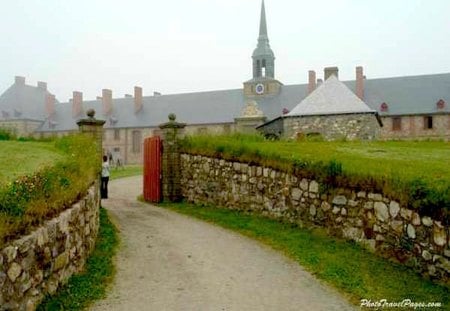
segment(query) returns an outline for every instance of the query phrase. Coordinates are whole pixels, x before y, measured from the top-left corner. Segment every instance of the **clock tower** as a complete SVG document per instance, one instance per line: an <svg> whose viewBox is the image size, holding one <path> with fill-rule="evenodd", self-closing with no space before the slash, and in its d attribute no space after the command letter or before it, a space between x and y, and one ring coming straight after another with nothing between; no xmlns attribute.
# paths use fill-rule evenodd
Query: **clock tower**
<svg viewBox="0 0 450 311"><path fill-rule="evenodd" d="M270 46L267 31L267 25L266 20L264 0L262 1L259 34L257 46L252 55L253 73L253 77L251 80L244 82L244 95L247 97L258 97L266 95L277 95L280 91L282 84L274 78L275 76L275 56Z"/></svg>

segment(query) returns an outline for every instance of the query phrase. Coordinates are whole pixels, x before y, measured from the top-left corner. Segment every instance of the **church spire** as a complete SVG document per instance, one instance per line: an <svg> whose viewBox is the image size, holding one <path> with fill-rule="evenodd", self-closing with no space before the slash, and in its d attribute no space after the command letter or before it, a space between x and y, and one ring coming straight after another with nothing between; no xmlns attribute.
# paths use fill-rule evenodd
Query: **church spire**
<svg viewBox="0 0 450 311"><path fill-rule="evenodd" d="M265 10L265 5L264 0L262 0L260 20L259 34L257 47L254 51L252 56L253 60L253 78L274 78L274 61L275 59L274 54L270 47L269 42L267 31L267 24Z"/></svg>
<svg viewBox="0 0 450 311"><path fill-rule="evenodd" d="M261 12L260 21L260 25L259 38L264 37L268 39L267 30L266 16L265 11L265 7L264 0L262 0Z"/></svg>

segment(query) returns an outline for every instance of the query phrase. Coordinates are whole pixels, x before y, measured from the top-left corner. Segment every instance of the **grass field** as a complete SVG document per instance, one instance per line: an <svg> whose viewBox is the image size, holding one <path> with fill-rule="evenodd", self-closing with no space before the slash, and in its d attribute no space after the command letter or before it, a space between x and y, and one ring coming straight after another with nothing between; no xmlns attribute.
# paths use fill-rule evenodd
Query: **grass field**
<svg viewBox="0 0 450 311"><path fill-rule="evenodd" d="M64 156L56 149L53 143L41 142L31 142L9 141L0 141L0 184L11 181L20 176L35 172L41 167L45 165L54 163Z"/></svg>
<svg viewBox="0 0 450 311"><path fill-rule="evenodd" d="M424 279L406 267L391 262L366 251L354 243L327 236L325 232L320 230L309 230L255 215L250 215L237 211L207 206L203 207L182 203L178 204L170 203L165 203L160 206L210 222L235 231L260 241L284 253L319 278L338 289L348 297L354 304L359 305L361 299L368 299L375 301L386 299L392 302L400 302L404 299L410 299L414 302L439 302L443 304L445 310L450 310L450 288Z"/></svg>
<svg viewBox="0 0 450 311"><path fill-rule="evenodd" d="M143 174L143 166L141 165L127 165L120 168L111 168L111 177L110 175L111 180L127 177L139 175Z"/></svg>

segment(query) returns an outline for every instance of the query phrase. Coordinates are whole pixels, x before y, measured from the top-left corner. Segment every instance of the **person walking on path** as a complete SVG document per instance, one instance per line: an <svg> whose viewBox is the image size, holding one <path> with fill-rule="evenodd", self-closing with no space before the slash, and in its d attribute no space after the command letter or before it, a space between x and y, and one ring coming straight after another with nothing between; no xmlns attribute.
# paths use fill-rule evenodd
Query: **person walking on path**
<svg viewBox="0 0 450 311"><path fill-rule="evenodd" d="M107 199L108 197L108 185L110 173L110 166L108 161L108 157L105 155L104 154L103 159L101 175L101 184L100 191L102 200L103 199Z"/></svg>

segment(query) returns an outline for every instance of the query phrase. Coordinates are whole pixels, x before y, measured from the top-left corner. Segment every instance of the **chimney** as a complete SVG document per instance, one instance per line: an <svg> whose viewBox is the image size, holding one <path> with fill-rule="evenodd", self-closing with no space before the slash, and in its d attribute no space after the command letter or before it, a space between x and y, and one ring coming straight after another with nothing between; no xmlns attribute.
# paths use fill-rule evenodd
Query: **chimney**
<svg viewBox="0 0 450 311"><path fill-rule="evenodd" d="M96 100L102 100L102 97L100 96L96 96Z"/></svg>
<svg viewBox="0 0 450 311"><path fill-rule="evenodd" d="M317 79L317 87L319 87L323 82L323 80L321 79Z"/></svg>
<svg viewBox="0 0 450 311"><path fill-rule="evenodd" d="M113 109L112 104L112 90L108 89L103 89L102 92L103 115L109 115L111 114Z"/></svg>
<svg viewBox="0 0 450 311"><path fill-rule="evenodd" d="M25 77L21 76L15 76L15 84L21 85L25 85Z"/></svg>
<svg viewBox="0 0 450 311"><path fill-rule="evenodd" d="M46 82L39 81L37 82L37 86L40 90L41 89L45 91L47 91L47 84Z"/></svg>
<svg viewBox="0 0 450 311"><path fill-rule="evenodd" d="M364 100L364 81L365 77L363 74L363 67L361 66L357 66L356 69L356 85L355 89L356 91L356 95L362 100Z"/></svg>
<svg viewBox="0 0 450 311"><path fill-rule="evenodd" d="M153 96L161 96L162 94L162 93L155 91L153 92Z"/></svg>
<svg viewBox="0 0 450 311"><path fill-rule="evenodd" d="M308 95L313 92L316 88L316 75L315 71L311 70L307 73L309 73L308 88Z"/></svg>
<svg viewBox="0 0 450 311"><path fill-rule="evenodd" d="M46 96L46 106L45 106L47 117L50 120L52 120L55 112L55 95L53 95L49 93L47 93Z"/></svg>
<svg viewBox="0 0 450 311"><path fill-rule="evenodd" d="M335 75L337 79L338 77L338 67L326 67L324 70L324 78L325 82L331 75Z"/></svg>
<svg viewBox="0 0 450 311"><path fill-rule="evenodd" d="M134 97L130 94L125 94L124 97L127 98L131 98Z"/></svg>
<svg viewBox="0 0 450 311"><path fill-rule="evenodd" d="M83 93L78 91L73 91L72 108L72 117L75 118L81 116L83 111L83 106L82 108L83 102Z"/></svg>
<svg viewBox="0 0 450 311"><path fill-rule="evenodd" d="M134 89L134 109L135 113L137 113L141 111L143 107L143 90L141 87L135 86Z"/></svg>

